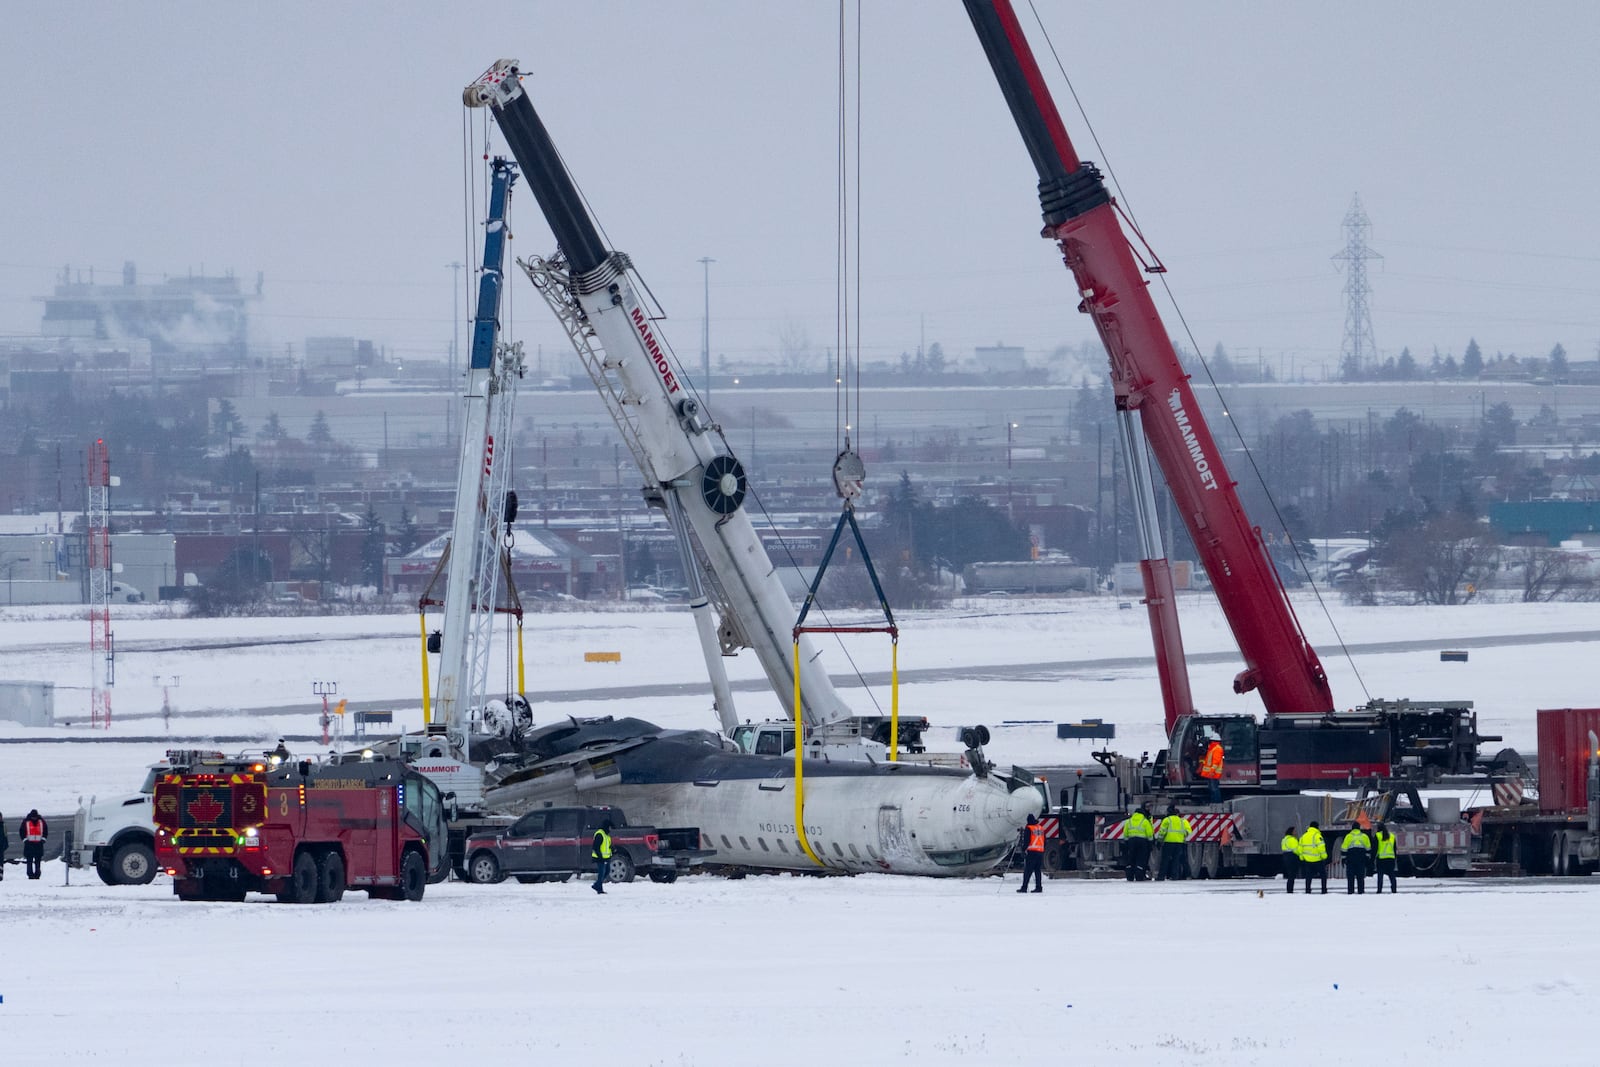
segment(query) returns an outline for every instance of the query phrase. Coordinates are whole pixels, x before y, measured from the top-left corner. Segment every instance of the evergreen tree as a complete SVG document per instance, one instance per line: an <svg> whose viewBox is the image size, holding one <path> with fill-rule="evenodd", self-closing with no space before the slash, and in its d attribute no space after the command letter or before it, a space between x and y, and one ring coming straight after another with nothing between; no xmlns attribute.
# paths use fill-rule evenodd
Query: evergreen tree
<svg viewBox="0 0 1600 1067"><path fill-rule="evenodd" d="M213 433L219 438L227 438L242 431L243 424L231 400L223 397L219 402L217 410L213 417L212 423Z"/></svg>
<svg viewBox="0 0 1600 1067"><path fill-rule="evenodd" d="M1499 402L1487 408L1482 421L1482 435L1489 439L1496 448L1509 446L1515 443L1516 431L1516 421L1512 407L1507 402Z"/></svg>
<svg viewBox="0 0 1600 1067"><path fill-rule="evenodd" d="M1363 370L1355 354L1351 353L1343 358L1340 365L1340 378L1344 381L1357 381L1363 379Z"/></svg>
<svg viewBox="0 0 1600 1067"><path fill-rule="evenodd" d="M1548 369L1550 377L1559 381L1567 377L1569 370L1567 353L1563 345L1557 343L1550 352L1548 358Z"/></svg>
<svg viewBox="0 0 1600 1067"><path fill-rule="evenodd" d="M362 520L365 530L361 548L361 563L363 582L380 590L383 590L384 565L387 546L386 541L386 529L370 504Z"/></svg>
<svg viewBox="0 0 1600 1067"><path fill-rule="evenodd" d="M308 441L319 446L327 446L333 443L333 439L326 416L322 410L318 410L308 433Z"/></svg>
<svg viewBox="0 0 1600 1067"><path fill-rule="evenodd" d="M1219 342L1215 345L1210 365L1212 376L1219 382L1231 382L1236 380L1236 370L1223 345Z"/></svg>
<svg viewBox="0 0 1600 1067"><path fill-rule="evenodd" d="M1396 363L1396 376L1401 380L1414 380L1417 376L1417 364L1408 347L1404 347Z"/></svg>
<svg viewBox="0 0 1600 1067"><path fill-rule="evenodd" d="M1481 351L1475 339L1470 339L1460 365L1461 376L1468 379L1476 379L1481 376L1484 368L1484 361Z"/></svg>
<svg viewBox="0 0 1600 1067"><path fill-rule="evenodd" d="M402 505L397 542L398 551L402 554L409 553L419 547L422 540L420 531L407 506Z"/></svg>

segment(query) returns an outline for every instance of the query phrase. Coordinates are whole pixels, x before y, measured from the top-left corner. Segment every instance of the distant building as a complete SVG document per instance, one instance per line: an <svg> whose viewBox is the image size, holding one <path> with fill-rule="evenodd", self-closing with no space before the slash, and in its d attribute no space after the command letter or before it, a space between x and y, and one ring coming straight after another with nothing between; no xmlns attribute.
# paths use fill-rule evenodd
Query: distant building
<svg viewBox="0 0 1600 1067"><path fill-rule="evenodd" d="M1490 525L1503 541L1511 544L1556 547L1564 541L1574 540L1589 544L1600 542L1600 501L1589 499L1546 500L1492 503L1489 508Z"/></svg>
<svg viewBox="0 0 1600 1067"><path fill-rule="evenodd" d="M377 354L373 342L349 337L307 337L304 342L304 365L308 376L322 377L351 375L359 368L371 367L377 362Z"/></svg>
<svg viewBox="0 0 1600 1067"><path fill-rule="evenodd" d="M990 373L999 374L1020 372L1026 369L1025 351L1021 346L1007 346L999 342L995 346L982 346L974 348L974 357L977 370L981 373Z"/></svg>
<svg viewBox="0 0 1600 1067"><path fill-rule="evenodd" d="M43 298L44 309L41 327L42 336L125 343L157 360L188 355L243 359L246 351L249 303L261 297L262 277L258 274L254 293L246 293L232 274L218 277L193 275L140 284L135 264L128 262L123 268L121 284L97 284L92 269L86 281L81 271L65 268L53 294Z"/></svg>
<svg viewBox="0 0 1600 1067"><path fill-rule="evenodd" d="M595 590L598 577L596 560L548 531L518 528L511 552L511 567L513 579L523 599L535 598L542 594L562 594L585 597ZM391 592L420 595L433 579L450 538L441 534L405 556L387 558L385 565L387 587ZM446 584L442 575L433 595L442 598Z"/></svg>

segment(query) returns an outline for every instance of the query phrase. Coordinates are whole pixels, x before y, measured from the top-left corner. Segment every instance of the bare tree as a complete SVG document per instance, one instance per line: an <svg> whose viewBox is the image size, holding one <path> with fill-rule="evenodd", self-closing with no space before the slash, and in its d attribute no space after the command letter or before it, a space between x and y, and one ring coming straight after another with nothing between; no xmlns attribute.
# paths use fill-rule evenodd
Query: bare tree
<svg viewBox="0 0 1600 1067"><path fill-rule="evenodd" d="M1453 605L1469 602L1498 565L1498 550L1486 527L1472 519L1453 513L1435 516L1422 524L1408 526L1395 532L1384 544L1381 554L1398 587L1408 591L1424 604Z"/></svg>
<svg viewBox="0 0 1600 1067"><path fill-rule="evenodd" d="M314 514L297 516L291 535L291 572L306 576L318 583L320 593L325 593L324 586L331 580L334 560L334 532L329 516Z"/></svg>
<svg viewBox="0 0 1600 1067"><path fill-rule="evenodd" d="M811 342L804 326L796 320L786 319L778 327L777 337L781 362L784 371L791 373L801 373L811 368L812 358Z"/></svg>
<svg viewBox="0 0 1600 1067"><path fill-rule="evenodd" d="M1542 602L1583 598L1592 589L1593 583L1587 576L1587 559L1575 554L1545 547L1529 546L1508 550L1507 562L1521 574L1522 598L1523 602Z"/></svg>

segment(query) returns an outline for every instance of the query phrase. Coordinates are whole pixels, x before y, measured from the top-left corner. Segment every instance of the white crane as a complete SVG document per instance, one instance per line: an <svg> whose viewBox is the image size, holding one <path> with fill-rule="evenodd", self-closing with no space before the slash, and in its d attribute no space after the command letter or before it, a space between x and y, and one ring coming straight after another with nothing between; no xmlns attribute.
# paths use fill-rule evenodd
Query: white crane
<svg viewBox="0 0 1600 1067"><path fill-rule="evenodd" d="M644 479L646 498L664 509L677 536L691 592L691 604L724 732L732 736L739 723L720 658L743 648L753 649L784 709L794 717L794 630L796 610L746 512L747 475L717 426L709 421L642 299L630 258L622 252L608 251L517 76L515 60L501 60L463 92L467 106L490 107L556 237L560 249L553 257L518 261L559 319L607 406ZM799 716L815 742L853 744L865 739L887 740L889 716L857 716L838 696L810 640L801 635ZM919 720L902 720L906 739L915 742ZM711 599L716 599L721 620L712 618Z"/></svg>

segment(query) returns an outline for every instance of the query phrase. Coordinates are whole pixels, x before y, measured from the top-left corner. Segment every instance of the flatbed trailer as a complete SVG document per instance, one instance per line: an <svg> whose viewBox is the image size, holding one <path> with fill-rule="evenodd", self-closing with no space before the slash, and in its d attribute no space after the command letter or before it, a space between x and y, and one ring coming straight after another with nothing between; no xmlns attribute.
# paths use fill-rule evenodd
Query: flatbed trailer
<svg viewBox="0 0 1600 1067"><path fill-rule="evenodd" d="M1364 817L1367 826L1384 819L1396 835L1400 874L1462 874L1471 868L1476 840L1472 826L1459 817L1459 807L1428 808L1410 783L1390 783L1387 788L1365 788L1352 800L1326 793L1266 793L1235 797L1216 804L1184 803L1165 793L1130 793L1108 769L1106 774L1084 773L1061 793L1061 806L1050 810L1046 824L1046 867L1053 874L1104 877L1122 874L1127 864L1124 832L1128 814L1142 802L1149 806L1153 822L1159 822L1169 805L1175 804L1194 829L1185 847L1193 878L1274 877L1282 871L1281 838L1290 825L1302 834L1311 820L1319 822L1329 846L1329 877L1344 876L1339 844L1343 834Z"/></svg>
<svg viewBox="0 0 1600 1067"><path fill-rule="evenodd" d="M1538 713L1537 800L1498 792L1494 806L1474 810L1468 814L1479 835L1476 857L1479 863L1509 874L1585 876L1600 872L1600 709L1539 709Z"/></svg>

